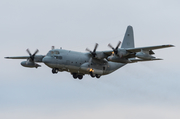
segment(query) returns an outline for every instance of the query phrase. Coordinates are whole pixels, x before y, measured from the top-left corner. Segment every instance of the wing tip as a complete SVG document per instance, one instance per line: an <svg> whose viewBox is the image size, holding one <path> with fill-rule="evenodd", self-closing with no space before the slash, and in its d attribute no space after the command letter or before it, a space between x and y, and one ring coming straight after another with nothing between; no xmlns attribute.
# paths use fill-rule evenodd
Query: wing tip
<svg viewBox="0 0 180 119"><path fill-rule="evenodd" d="M176 47L173 45L169 44L168 45L164 45L162 46L169 47Z"/></svg>
<svg viewBox="0 0 180 119"><path fill-rule="evenodd" d="M154 60L164 60L161 58L154 58L156 59L151 59Z"/></svg>

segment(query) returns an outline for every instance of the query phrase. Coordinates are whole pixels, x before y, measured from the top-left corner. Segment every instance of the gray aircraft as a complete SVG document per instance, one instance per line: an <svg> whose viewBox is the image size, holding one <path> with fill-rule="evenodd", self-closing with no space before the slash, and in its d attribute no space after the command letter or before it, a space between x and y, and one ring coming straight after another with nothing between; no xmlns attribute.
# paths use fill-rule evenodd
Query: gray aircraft
<svg viewBox="0 0 180 119"><path fill-rule="evenodd" d="M7 57L4 58L11 59L28 59L25 61L21 62L21 66L32 68L36 68L40 67L40 65L36 63L43 63L49 67L52 68L52 73L55 74L59 72L61 72L66 71L71 73L74 79L82 79L85 74L89 74L92 77L100 78L102 75L106 75L111 73L125 65L129 63L133 63L142 61L146 61L163 60L152 56L155 53L151 50L154 50L162 48L173 47L173 45L163 45L144 47L135 48L134 43L134 39L133 30L132 26L128 26L122 43L121 48L119 48L119 47L121 43L120 40L115 48L110 44L107 45L113 50L107 51L96 51L98 45L96 42L94 50L92 51L87 48L86 49L87 53L84 53L67 50L61 49L54 49L54 47L45 55L35 55L39 52L38 51L37 49L32 55L29 50L28 48L27 51L29 55L29 56Z"/></svg>

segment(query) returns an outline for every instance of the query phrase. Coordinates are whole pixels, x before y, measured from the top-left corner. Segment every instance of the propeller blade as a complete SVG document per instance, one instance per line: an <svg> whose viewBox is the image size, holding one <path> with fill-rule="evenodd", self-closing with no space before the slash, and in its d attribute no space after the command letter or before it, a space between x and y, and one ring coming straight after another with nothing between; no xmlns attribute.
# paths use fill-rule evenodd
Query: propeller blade
<svg viewBox="0 0 180 119"><path fill-rule="evenodd" d="M114 50L114 48L109 42L108 46L112 49Z"/></svg>
<svg viewBox="0 0 180 119"><path fill-rule="evenodd" d="M93 53L90 49L86 48L86 51L90 52L93 57L97 56L96 55L96 50L98 46L98 44L96 43L94 48Z"/></svg>
<svg viewBox="0 0 180 119"><path fill-rule="evenodd" d="M91 53L92 51L90 49L86 48L86 52L87 51Z"/></svg>
<svg viewBox="0 0 180 119"><path fill-rule="evenodd" d="M32 56L29 50L29 49L26 50L30 56Z"/></svg>
<svg viewBox="0 0 180 119"><path fill-rule="evenodd" d="M40 51L38 49L34 52L33 56L34 56Z"/></svg>
<svg viewBox="0 0 180 119"><path fill-rule="evenodd" d="M121 41L119 41L117 45L116 50L117 50L121 43Z"/></svg>
<svg viewBox="0 0 180 119"><path fill-rule="evenodd" d="M95 53L98 46L97 42L95 45L95 47L93 51Z"/></svg>
<svg viewBox="0 0 180 119"><path fill-rule="evenodd" d="M112 49L113 49L114 52L117 56L118 54L118 49L121 43L121 41L119 41L115 49L109 42L108 46Z"/></svg>
<svg viewBox="0 0 180 119"><path fill-rule="evenodd" d="M38 49L35 51L33 55L30 53L29 49L25 50L27 51L30 56L31 57L29 57L32 62L34 61L34 56L40 51Z"/></svg>

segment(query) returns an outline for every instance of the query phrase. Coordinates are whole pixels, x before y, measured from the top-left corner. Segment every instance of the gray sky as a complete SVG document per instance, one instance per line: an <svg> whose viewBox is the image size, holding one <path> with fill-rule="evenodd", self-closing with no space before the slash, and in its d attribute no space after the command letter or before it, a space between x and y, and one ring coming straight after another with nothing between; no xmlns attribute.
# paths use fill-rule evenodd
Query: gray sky
<svg viewBox="0 0 180 119"><path fill-rule="evenodd" d="M66 119L98 119L102 118L107 119L111 118L116 119L122 118L123 119L150 119L154 118L163 119L176 119L180 118L180 87L179 62L180 56L178 55L180 39L179 26L180 26L179 1L175 0L168 1L158 0L145 1L139 0L134 1L116 0L90 0L92 1L84 0L73 1L67 0L33 0L29 1L19 0L8 0L4 1L0 1L0 39L1 43L0 52L2 57L0 59L1 64L0 87L0 118L5 119L43 119L48 119L50 118L57 119L61 118ZM128 65L107 76L102 76L99 80L93 79L89 76L85 76L81 81L73 79L71 75L65 72L54 75L51 73L51 69L42 64L42 68L34 69L25 68L20 65L22 60L7 60L3 58L6 56L18 56L27 55L26 50L28 47L33 53L37 48L41 51L37 54L46 54L53 44L57 48L61 47L81 52L85 52L86 47L92 49L95 43L99 43L98 50L111 50L106 46L109 43L116 45L118 41L123 39L125 31L128 25L132 25L134 29L135 43L136 47L166 44L172 44L177 47L165 49L155 51L157 57L163 58L163 61L159 61L131 64Z"/></svg>

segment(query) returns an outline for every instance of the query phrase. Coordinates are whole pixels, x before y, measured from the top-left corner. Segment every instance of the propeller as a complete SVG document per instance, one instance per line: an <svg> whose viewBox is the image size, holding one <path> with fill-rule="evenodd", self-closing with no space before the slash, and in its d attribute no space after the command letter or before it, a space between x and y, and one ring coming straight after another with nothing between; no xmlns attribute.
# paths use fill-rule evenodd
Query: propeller
<svg viewBox="0 0 180 119"><path fill-rule="evenodd" d="M35 61L34 60L35 55L40 51L38 49L35 51L33 55L30 53L29 49L26 50L30 56L31 61Z"/></svg>
<svg viewBox="0 0 180 119"><path fill-rule="evenodd" d="M117 56L118 54L118 49L121 43L121 41L119 41L115 49L109 42L108 46L112 49L113 49L114 52Z"/></svg>
<svg viewBox="0 0 180 119"><path fill-rule="evenodd" d="M86 48L86 51L90 52L94 58L96 55L96 50L98 46L98 44L96 43L93 51L89 50L91 49Z"/></svg>

